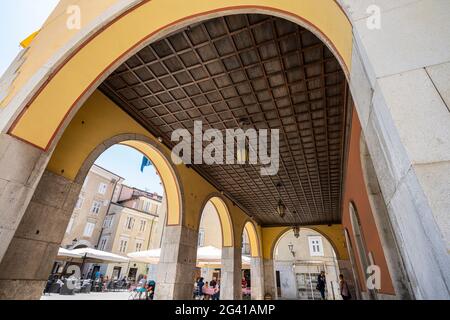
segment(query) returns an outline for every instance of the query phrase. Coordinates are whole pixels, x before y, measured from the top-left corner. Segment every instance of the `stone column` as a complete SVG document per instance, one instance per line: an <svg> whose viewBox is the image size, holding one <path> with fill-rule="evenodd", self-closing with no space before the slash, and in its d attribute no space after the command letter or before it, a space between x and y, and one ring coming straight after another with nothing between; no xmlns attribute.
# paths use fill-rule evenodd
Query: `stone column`
<svg viewBox="0 0 450 320"><path fill-rule="evenodd" d="M364 135L361 133L361 160L364 178L366 183L366 187L374 218L389 271L395 291L395 299L404 300L409 300L413 298L413 293L399 248L395 236L386 206L383 197L371 158L366 146Z"/></svg>
<svg viewBox="0 0 450 320"><path fill-rule="evenodd" d="M2 260L33 194L37 184L47 164L48 156L41 150L6 134L0 134L0 262Z"/></svg>
<svg viewBox="0 0 450 320"><path fill-rule="evenodd" d="M220 292L220 296L221 300L241 300L242 298L241 276L242 272L242 249L239 247L222 247L222 267L221 271Z"/></svg>
<svg viewBox="0 0 450 320"><path fill-rule="evenodd" d="M273 259L265 259L263 260L264 280L264 295L269 293L272 297L272 299L277 299L276 281L275 276L275 270L274 263Z"/></svg>
<svg viewBox="0 0 450 320"><path fill-rule="evenodd" d="M251 282L251 299L254 300L263 300L264 298L264 280L263 259L260 257L252 257L251 260L251 268L250 272Z"/></svg>
<svg viewBox="0 0 450 320"><path fill-rule="evenodd" d="M50 172L45 171L7 250L0 264L0 299L39 299L41 296L55 259L81 188L81 185Z"/></svg>
<svg viewBox="0 0 450 320"><path fill-rule="evenodd" d="M442 39L449 37L448 21L440 18L441 13L450 11L450 1L418 1L412 4L403 4L382 13L382 28L375 33L367 27L359 8L366 8L372 0L362 0L348 6L353 22L354 47L352 53L350 87L387 210L412 291L412 299L450 299L450 275L448 271L450 243L450 217L449 213L450 203L450 131L450 92L447 87L450 74L450 57ZM411 24L411 19L425 11L430 13L421 21ZM421 39L428 39L428 46L423 46ZM413 36L404 38L405 30ZM385 54L388 50L390 55L387 61Z"/></svg>
<svg viewBox="0 0 450 320"><path fill-rule="evenodd" d="M196 264L198 233L197 231L184 226L166 226L164 230L162 242L160 261L157 268L157 275L155 295L155 300L184 300L193 299L194 279Z"/></svg>

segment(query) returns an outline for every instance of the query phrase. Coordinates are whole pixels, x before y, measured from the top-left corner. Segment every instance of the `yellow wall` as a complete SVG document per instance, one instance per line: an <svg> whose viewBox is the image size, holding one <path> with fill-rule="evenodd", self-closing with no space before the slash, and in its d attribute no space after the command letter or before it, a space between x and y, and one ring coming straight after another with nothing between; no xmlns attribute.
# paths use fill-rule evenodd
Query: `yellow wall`
<svg viewBox="0 0 450 320"><path fill-rule="evenodd" d="M152 40L169 32L169 27L179 27L183 24L201 20L212 15L241 12L253 12L257 9L262 12L285 17L294 21L311 24L319 29L342 58L344 70L350 70L352 43L352 27L344 13L334 0L307 0L303 1L281 0L223 0L209 1L199 0L186 2L185 0L152 0L143 4L117 20L88 42L56 72L31 103L21 117L10 130L11 134L44 149L48 148L57 130L71 108L76 107L79 100L87 89L98 84L99 76L107 72L111 65L140 43ZM60 21L59 24L50 24L44 27L32 43L30 50L41 45L51 37L65 41L69 38L65 32L65 21ZM92 6L92 1L79 1L83 11L91 17L103 11L111 1L101 0L102 5ZM41 64L45 59L39 58L39 53L34 50L34 55L30 56L26 64L22 68L25 72L22 76L29 77L35 68L27 67L37 61ZM20 87L20 80L16 80L15 87Z"/></svg>
<svg viewBox="0 0 450 320"><path fill-rule="evenodd" d="M147 155L155 165L163 181L168 201L168 225L175 225L180 223L180 216L176 213L180 212L180 203L174 199L182 198L184 203L184 215L182 223L186 226L195 229L199 226L203 207L207 200L212 199L214 205L219 209L225 246L230 246L236 243L241 243L242 234L234 230L242 231L249 217L238 207L234 205L228 198L220 196L220 200L216 189L192 169L188 168L184 165L178 165L174 170L166 159L170 159L170 150L160 143L155 138L110 100L100 92L96 90L78 112L62 136L49 162L47 169L73 181L87 158L99 145L113 137L122 134L139 134L147 137L159 146L159 151L143 142L137 141L117 141L135 148ZM178 176L180 188L183 194L178 194L177 182L174 173L175 169Z"/></svg>
<svg viewBox="0 0 450 320"><path fill-rule="evenodd" d="M346 260L348 259L348 255L345 243L345 238L343 232L342 225L337 224L329 226L325 225L319 225L307 226L304 228L308 228L318 232L326 238L334 248L336 255L338 259ZM266 259L273 259L273 251L276 244L278 240L283 234L291 229L290 227L262 227L262 234L263 256Z"/></svg>

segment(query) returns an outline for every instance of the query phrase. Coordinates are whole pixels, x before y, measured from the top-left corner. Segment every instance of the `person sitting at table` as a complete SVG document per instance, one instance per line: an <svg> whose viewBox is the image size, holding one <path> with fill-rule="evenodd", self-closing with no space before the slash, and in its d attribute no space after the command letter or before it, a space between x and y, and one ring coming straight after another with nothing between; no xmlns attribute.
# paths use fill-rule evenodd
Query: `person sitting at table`
<svg viewBox="0 0 450 320"><path fill-rule="evenodd" d="M241 281L242 287L243 288L247 288L247 282L244 276Z"/></svg>
<svg viewBox="0 0 450 320"><path fill-rule="evenodd" d="M208 282L206 281L202 289L203 296L203 300L210 300L210 293L209 295L210 290Z"/></svg>

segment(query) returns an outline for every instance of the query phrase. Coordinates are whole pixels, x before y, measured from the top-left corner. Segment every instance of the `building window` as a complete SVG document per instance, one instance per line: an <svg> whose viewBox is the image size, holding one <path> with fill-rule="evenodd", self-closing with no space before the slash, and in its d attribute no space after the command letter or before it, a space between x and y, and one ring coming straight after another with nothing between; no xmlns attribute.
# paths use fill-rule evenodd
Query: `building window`
<svg viewBox="0 0 450 320"><path fill-rule="evenodd" d="M151 211L149 212L156 214L157 212L158 205L157 207L157 205L153 203L151 207Z"/></svg>
<svg viewBox="0 0 450 320"><path fill-rule="evenodd" d="M151 212L149 210L150 206L150 202L148 201L144 201L143 210L143 211L147 212Z"/></svg>
<svg viewBox="0 0 450 320"><path fill-rule="evenodd" d="M76 204L75 209L80 209L82 207L84 200L84 198L80 195L78 199Z"/></svg>
<svg viewBox="0 0 450 320"><path fill-rule="evenodd" d="M104 236L106 237L102 237L99 244L99 250L103 250L102 251L106 250L106 246L108 242L109 238L110 237Z"/></svg>
<svg viewBox="0 0 450 320"><path fill-rule="evenodd" d="M146 222L145 220L141 220L140 223L140 228L139 230L140 232L144 232L146 228Z"/></svg>
<svg viewBox="0 0 450 320"><path fill-rule="evenodd" d="M107 215L104 221L103 226L103 227L107 229L110 228L111 228L113 222L113 218L115 218L111 215L108 216Z"/></svg>
<svg viewBox="0 0 450 320"><path fill-rule="evenodd" d="M135 219L131 217L127 217L126 223L125 226L128 230L132 230L134 225Z"/></svg>
<svg viewBox="0 0 450 320"><path fill-rule="evenodd" d="M205 235L205 231L204 229L200 229L199 231L198 240L198 246L201 247L204 245Z"/></svg>
<svg viewBox="0 0 450 320"><path fill-rule="evenodd" d="M106 192L107 188L107 184L103 183L100 183L98 189L98 193L102 194L103 196Z"/></svg>
<svg viewBox="0 0 450 320"><path fill-rule="evenodd" d="M128 242L128 240L122 239L121 238L119 248L119 252L124 253L126 253Z"/></svg>
<svg viewBox="0 0 450 320"><path fill-rule="evenodd" d="M142 250L142 242L136 242L136 250L134 251L138 252Z"/></svg>
<svg viewBox="0 0 450 320"><path fill-rule="evenodd" d="M95 223L88 222L85 227L83 234L84 237L91 237L93 233L95 227Z"/></svg>
<svg viewBox="0 0 450 320"><path fill-rule="evenodd" d="M74 219L75 218L71 217L69 223L67 227L66 232L68 235L71 231L73 226Z"/></svg>
<svg viewBox="0 0 450 320"><path fill-rule="evenodd" d="M322 238L319 236L310 236L309 238L308 236L310 255L313 256L322 256L324 255L323 250Z"/></svg>
<svg viewBox="0 0 450 320"><path fill-rule="evenodd" d="M95 214L98 214L100 209L102 205L102 202L100 201L94 201L91 208L91 212Z"/></svg>

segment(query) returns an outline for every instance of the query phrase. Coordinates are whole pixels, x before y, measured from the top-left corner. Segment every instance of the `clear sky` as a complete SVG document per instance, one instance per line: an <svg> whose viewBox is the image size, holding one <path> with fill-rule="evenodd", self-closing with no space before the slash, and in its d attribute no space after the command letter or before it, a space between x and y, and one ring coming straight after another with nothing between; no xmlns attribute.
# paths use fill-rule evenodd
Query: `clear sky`
<svg viewBox="0 0 450 320"><path fill-rule="evenodd" d="M60 0L0 0L0 39L1 43L0 54L0 76L4 73L12 61L21 50L20 42L31 34L39 29L59 1Z"/></svg>
<svg viewBox="0 0 450 320"><path fill-rule="evenodd" d="M97 159L96 164L124 178L127 185L152 192L156 192L161 196L163 193L163 189L160 178L156 173L156 170L154 166L148 166L144 168L143 173L140 170L143 157L141 153L130 147L119 145L114 145L107 150Z"/></svg>
<svg viewBox="0 0 450 320"><path fill-rule="evenodd" d="M0 0L0 39L1 43L0 54L0 76L4 73L12 61L21 50L20 42L32 33L38 30L43 24L51 12L57 4L59 0ZM95 163L125 178L125 183L130 186L157 193L163 195L163 189L160 183L160 179L154 167L145 167L144 173L140 172L140 167L143 155L134 149L124 146L117 145L112 147L103 153Z"/></svg>

